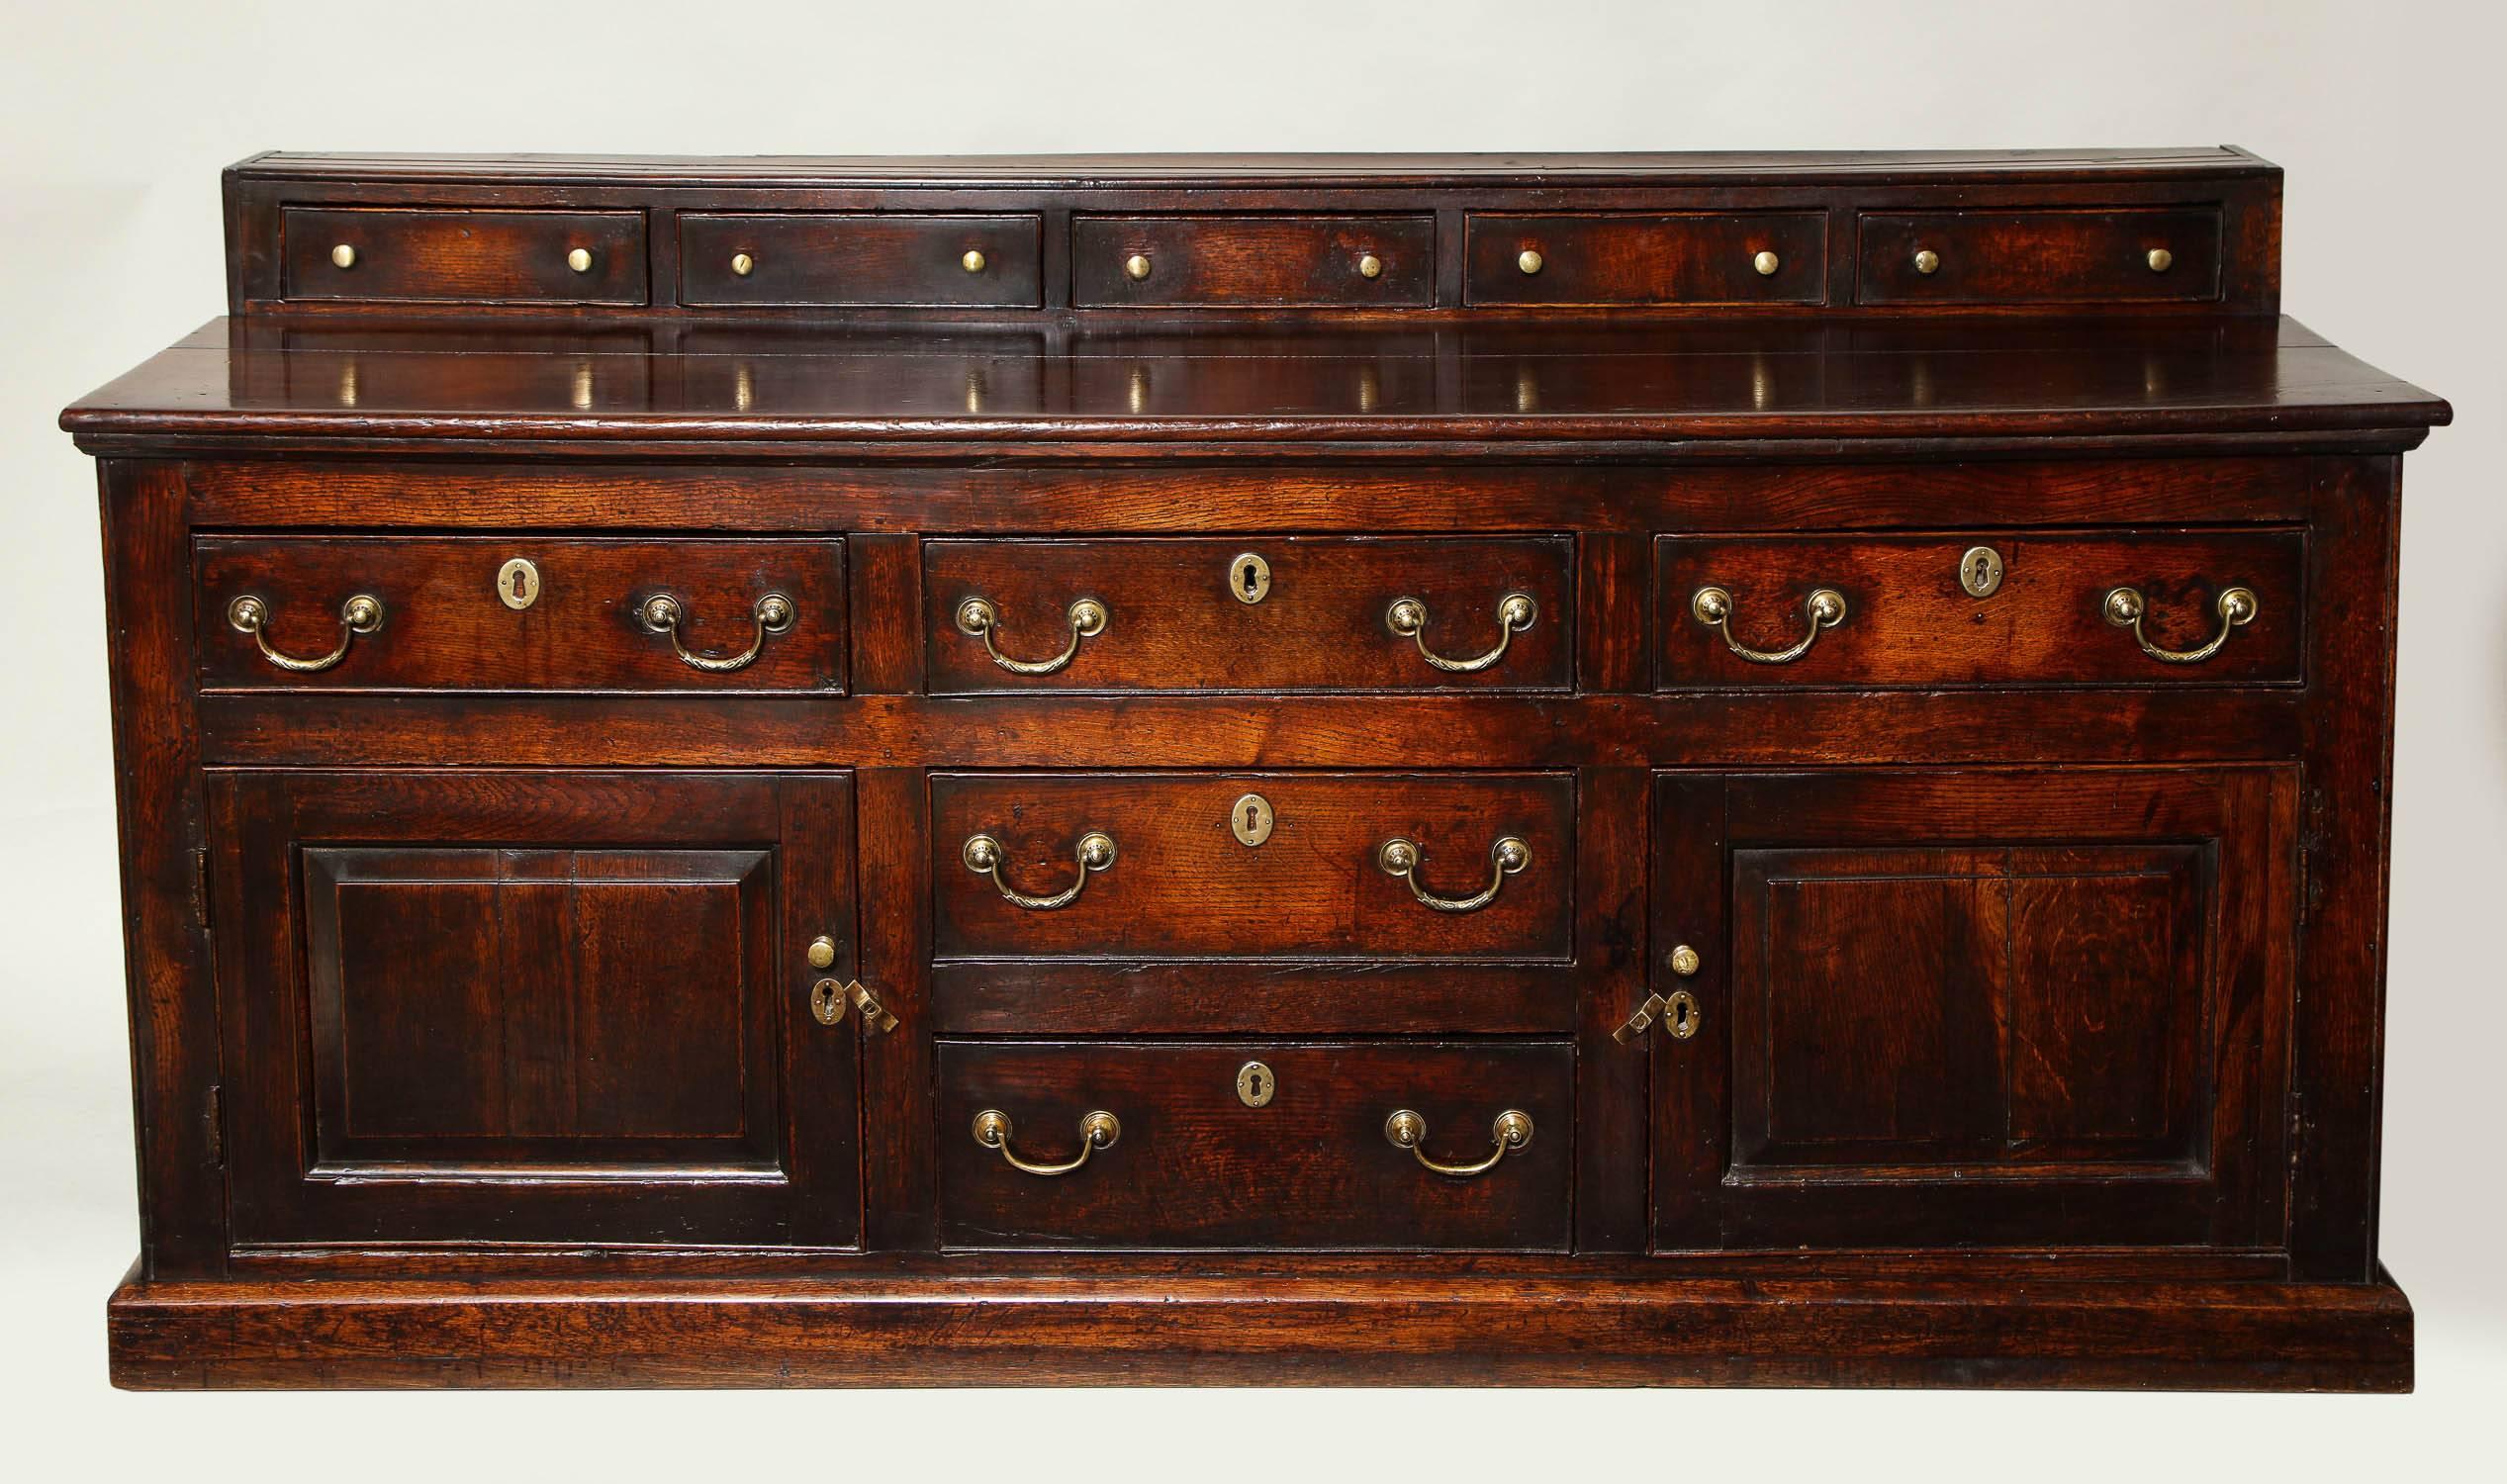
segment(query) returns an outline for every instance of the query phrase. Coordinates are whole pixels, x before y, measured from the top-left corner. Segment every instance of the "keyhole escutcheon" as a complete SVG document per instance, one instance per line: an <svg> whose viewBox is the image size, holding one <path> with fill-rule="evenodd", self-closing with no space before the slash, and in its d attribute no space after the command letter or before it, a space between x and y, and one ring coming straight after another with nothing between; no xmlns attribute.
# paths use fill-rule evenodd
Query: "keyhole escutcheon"
<svg viewBox="0 0 2507 1484"><path fill-rule="evenodd" d="M1257 553L1246 552L1238 555L1231 562L1227 580L1230 593L1239 602L1250 605L1259 603L1267 595L1272 581L1267 561Z"/></svg>
<svg viewBox="0 0 2507 1484"><path fill-rule="evenodd" d="M2002 556L1992 546L1978 545L1968 549L1961 557L1959 575L1962 588L1971 597L1980 599L1991 598L2002 584L2004 573Z"/></svg>
<svg viewBox="0 0 2507 1484"><path fill-rule="evenodd" d="M1241 843L1249 847L1258 847L1270 838L1275 822L1275 813L1269 801L1262 794L1250 792L1239 797L1232 806L1230 820L1232 832Z"/></svg>
<svg viewBox="0 0 2507 1484"><path fill-rule="evenodd" d="M1259 1061L1251 1061L1242 1066L1236 1076L1236 1090L1241 1102L1249 1108L1264 1107L1272 1098L1276 1089L1277 1081L1272 1069Z"/></svg>
<svg viewBox="0 0 2507 1484"><path fill-rule="evenodd" d="M516 557L506 562L498 573L496 588L501 601L509 607L517 611L531 607L540 592L541 580L535 565L528 559Z"/></svg>

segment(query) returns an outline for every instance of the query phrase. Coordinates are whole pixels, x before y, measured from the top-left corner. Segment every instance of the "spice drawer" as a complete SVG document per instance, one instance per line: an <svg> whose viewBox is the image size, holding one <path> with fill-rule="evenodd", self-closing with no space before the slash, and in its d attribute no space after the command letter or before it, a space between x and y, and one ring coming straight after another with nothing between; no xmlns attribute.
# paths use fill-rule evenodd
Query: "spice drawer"
<svg viewBox="0 0 2507 1484"><path fill-rule="evenodd" d="M2222 216L2216 207L2181 209L2048 210L1915 214L1867 213L1861 216L1858 299L1863 304L2032 304L2217 300L2221 294Z"/></svg>
<svg viewBox="0 0 2507 1484"><path fill-rule="evenodd" d="M285 296L288 300L437 303L645 305L649 300L643 212L341 208L289 208L281 214Z"/></svg>
<svg viewBox="0 0 2507 1484"><path fill-rule="evenodd" d="M1265 1248L1564 1250L1570 1245L1573 1051L1567 1043L943 1042L938 1049L941 1241L947 1247Z"/></svg>
<svg viewBox="0 0 2507 1484"><path fill-rule="evenodd" d="M1435 220L1433 216L1080 216L1071 229L1072 303L1080 308L1137 307L1193 308L1334 306L1419 309L1432 303L1435 281Z"/></svg>
<svg viewBox="0 0 2507 1484"><path fill-rule="evenodd" d="M1817 304L1825 301L1826 217L1819 212L1764 214L1611 215L1575 217L1485 214L1473 216L1468 227L1467 297L1472 304L1533 305Z"/></svg>
<svg viewBox="0 0 2507 1484"><path fill-rule="evenodd" d="M730 214L687 213L679 217L682 302L692 306L765 305L893 307L949 306L1035 307L1040 301L1040 219L1033 215L938 215L850 213Z"/></svg>

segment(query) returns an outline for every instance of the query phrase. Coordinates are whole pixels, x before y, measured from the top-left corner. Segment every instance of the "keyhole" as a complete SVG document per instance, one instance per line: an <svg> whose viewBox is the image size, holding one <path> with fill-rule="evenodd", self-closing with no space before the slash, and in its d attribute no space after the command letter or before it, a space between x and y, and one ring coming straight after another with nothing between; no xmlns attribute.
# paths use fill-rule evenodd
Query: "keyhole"
<svg viewBox="0 0 2507 1484"><path fill-rule="evenodd" d="M1243 829L1245 833L1252 834L1258 831L1259 806L1249 801L1246 806Z"/></svg>
<svg viewBox="0 0 2507 1484"><path fill-rule="evenodd" d="M1243 568L1241 572L1243 592L1248 598L1252 598L1255 585L1255 578L1254 572L1250 564Z"/></svg>
<svg viewBox="0 0 2507 1484"><path fill-rule="evenodd" d="M1989 579L1989 565L1981 555L1975 559L1971 581L1971 586L1983 587Z"/></svg>

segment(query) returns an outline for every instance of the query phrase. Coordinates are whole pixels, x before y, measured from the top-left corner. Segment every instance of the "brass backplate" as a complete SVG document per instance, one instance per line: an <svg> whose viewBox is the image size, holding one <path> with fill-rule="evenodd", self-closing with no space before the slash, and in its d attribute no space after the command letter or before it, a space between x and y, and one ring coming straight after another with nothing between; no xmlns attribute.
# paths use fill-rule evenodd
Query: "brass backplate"
<svg viewBox="0 0 2507 1484"><path fill-rule="evenodd" d="M810 1004L813 1016L821 1025L834 1025L842 1020L846 1011L846 1002L843 991L844 987L835 978L819 978L812 987Z"/></svg>
<svg viewBox="0 0 2507 1484"><path fill-rule="evenodd" d="M1241 1067L1236 1076L1236 1090L1241 1103L1250 1108L1260 1108L1270 1102L1277 1089L1276 1075L1263 1062L1252 1061Z"/></svg>
<svg viewBox="0 0 2507 1484"><path fill-rule="evenodd" d="M1270 838L1276 819L1271 804L1262 794L1250 792L1239 797L1232 806L1230 821L1232 832L1241 843L1249 847L1258 847Z"/></svg>
<svg viewBox="0 0 2507 1484"><path fill-rule="evenodd" d="M1973 598L1986 599L1997 592L2003 581L2004 567L2002 556L1992 546L1978 545L1965 550L1960 560L1959 578L1963 590Z"/></svg>
<svg viewBox="0 0 2507 1484"><path fill-rule="evenodd" d="M1244 552L1231 561L1227 579L1230 593L1241 603L1248 604L1259 603L1267 595L1270 585L1270 571L1267 561L1255 552Z"/></svg>
<svg viewBox="0 0 2507 1484"><path fill-rule="evenodd" d="M498 572L496 585L499 598L510 608L522 611L533 605L541 591L541 577L534 563L525 558L516 557L506 562Z"/></svg>

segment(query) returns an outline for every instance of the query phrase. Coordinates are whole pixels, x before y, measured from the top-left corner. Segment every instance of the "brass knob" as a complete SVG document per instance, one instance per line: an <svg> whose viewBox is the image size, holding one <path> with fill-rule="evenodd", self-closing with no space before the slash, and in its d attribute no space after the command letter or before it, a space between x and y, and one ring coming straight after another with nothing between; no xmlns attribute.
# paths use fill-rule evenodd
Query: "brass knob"
<svg viewBox="0 0 2507 1484"><path fill-rule="evenodd" d="M2164 273L2170 270L2174 261L2172 250L2165 247L2157 247L2149 250L2146 257L2147 264L2152 272Z"/></svg>
<svg viewBox="0 0 2507 1484"><path fill-rule="evenodd" d="M568 267L579 274L589 272L593 264L593 255L588 249L577 247L569 251L566 258Z"/></svg>
<svg viewBox="0 0 2507 1484"><path fill-rule="evenodd" d="M1517 260L1519 268L1525 275L1537 275L1544 267L1544 258L1537 249L1527 248L1521 251Z"/></svg>
<svg viewBox="0 0 2507 1484"><path fill-rule="evenodd" d="M1137 253L1128 257L1123 265L1126 275L1134 281L1140 281L1148 278L1152 270L1151 260L1146 255Z"/></svg>
<svg viewBox="0 0 2507 1484"><path fill-rule="evenodd" d="M831 936L821 935L812 940L806 951L807 963L814 969L827 969L833 965L836 957L836 945Z"/></svg>
<svg viewBox="0 0 2507 1484"><path fill-rule="evenodd" d="M961 262L963 269L971 274L983 272L988 263L982 250L971 248L962 255Z"/></svg>
<svg viewBox="0 0 2507 1484"><path fill-rule="evenodd" d="M754 272L755 262L751 254L744 252L734 253L730 261L731 268L736 276L745 277L749 276Z"/></svg>
<svg viewBox="0 0 2507 1484"><path fill-rule="evenodd" d="M1694 975L1700 968L1700 958L1696 951L1688 944L1680 944L1673 949L1669 958L1669 965L1675 974L1686 977Z"/></svg>
<svg viewBox="0 0 2507 1484"><path fill-rule="evenodd" d="M1920 249L1913 256L1913 266L1919 274L1928 276L1936 273L1940 265L1939 255L1931 249Z"/></svg>
<svg viewBox="0 0 2507 1484"><path fill-rule="evenodd" d="M1781 260L1777 254L1770 250L1761 250L1754 255L1752 262L1755 271L1762 276L1772 276L1777 273L1781 265Z"/></svg>
<svg viewBox="0 0 2507 1484"><path fill-rule="evenodd" d="M330 252L330 260L335 267L342 269L349 269L355 265L358 255L356 250L351 244L341 243L333 247Z"/></svg>
<svg viewBox="0 0 2507 1484"><path fill-rule="evenodd" d="M1383 271L1383 261L1376 255L1370 252L1361 255L1357 263L1357 270L1362 277L1371 280L1379 278Z"/></svg>

